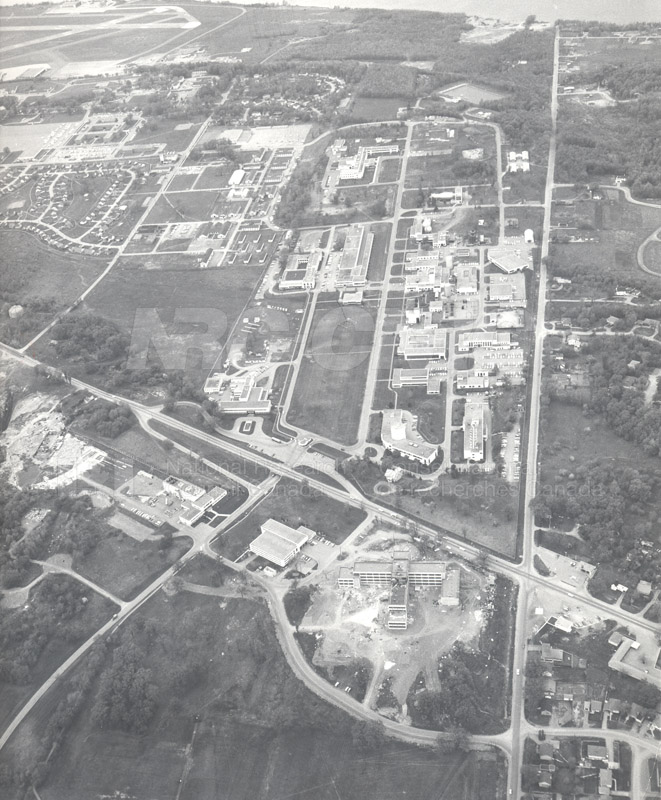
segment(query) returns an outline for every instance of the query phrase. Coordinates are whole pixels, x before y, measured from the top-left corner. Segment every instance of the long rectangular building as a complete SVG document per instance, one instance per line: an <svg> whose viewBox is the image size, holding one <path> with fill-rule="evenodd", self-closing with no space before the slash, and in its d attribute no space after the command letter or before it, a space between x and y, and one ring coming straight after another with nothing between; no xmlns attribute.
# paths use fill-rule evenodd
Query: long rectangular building
<svg viewBox="0 0 661 800"><path fill-rule="evenodd" d="M464 458L468 461L480 461L484 460L485 429L484 412L484 403L480 402L467 402L465 409L463 425L464 439Z"/></svg>
<svg viewBox="0 0 661 800"><path fill-rule="evenodd" d="M398 354L404 356L407 360L424 359L447 359L447 342L448 336L447 331L439 328L435 324L418 326L403 326L399 331Z"/></svg>
<svg viewBox="0 0 661 800"><path fill-rule="evenodd" d="M337 288L361 287L367 284L367 273L374 240L374 234L370 233L365 226L354 226L348 229L335 280Z"/></svg>
<svg viewBox="0 0 661 800"><path fill-rule="evenodd" d="M511 334L503 331L488 331L480 330L475 331L459 333L457 339L457 351L462 353L469 352L476 348L501 349L507 349L511 347Z"/></svg>

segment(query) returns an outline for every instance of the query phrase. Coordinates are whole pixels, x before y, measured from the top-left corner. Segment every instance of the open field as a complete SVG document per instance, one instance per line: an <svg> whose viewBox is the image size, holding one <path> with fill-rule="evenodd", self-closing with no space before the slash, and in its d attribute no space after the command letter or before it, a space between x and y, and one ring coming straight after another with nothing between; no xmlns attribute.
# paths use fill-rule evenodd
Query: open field
<svg viewBox="0 0 661 800"><path fill-rule="evenodd" d="M399 179L402 165L402 159L398 158L381 158L377 175L377 179L379 183L388 183L397 181Z"/></svg>
<svg viewBox="0 0 661 800"><path fill-rule="evenodd" d="M200 125L195 123L187 127L182 127L177 130L178 126L173 121L151 117L148 123L141 127L130 144L137 145L162 143L166 145L166 150L180 152L186 149L199 130Z"/></svg>
<svg viewBox="0 0 661 800"><path fill-rule="evenodd" d="M177 223L210 220L216 205L225 201L225 195L218 191L195 191L191 192L169 192L160 197L151 211L146 221L147 224Z"/></svg>
<svg viewBox="0 0 661 800"><path fill-rule="evenodd" d="M191 449L196 453L221 467L232 474L236 475L253 484L259 484L269 476L269 472L263 467L241 457L230 453L222 449L222 440L219 438L218 447L208 444L157 421L153 421L150 426L156 431L167 436L173 441Z"/></svg>
<svg viewBox="0 0 661 800"><path fill-rule="evenodd" d="M3 245L0 257L0 283L2 287L1 299L11 304L21 304L25 309L24 315L16 320L10 320L4 316L0 325L0 337L7 343L23 343L52 320L54 315L74 301L93 281L108 264L104 258L86 256L55 250L42 243L33 234L16 230L5 230L2 235Z"/></svg>
<svg viewBox="0 0 661 800"><path fill-rule="evenodd" d="M303 525L320 533L332 542L339 544L366 518L364 512L349 506L344 506L338 501L324 495L303 483L297 483L289 479L281 479L273 491L243 519L214 541L214 548L224 556L233 560L237 558L247 549L250 543L259 533L259 526L270 517L296 528Z"/></svg>
<svg viewBox="0 0 661 800"><path fill-rule="evenodd" d="M482 102L496 101L504 98L506 94L481 86L469 83L457 85L440 91L439 93L443 96L464 101L469 103L478 104Z"/></svg>
<svg viewBox="0 0 661 800"><path fill-rule="evenodd" d="M407 98L401 97L389 98L381 97L377 98L367 97L356 97L351 104L349 122L371 122L396 120L399 108L406 107L409 102Z"/></svg>
<svg viewBox="0 0 661 800"><path fill-rule="evenodd" d="M161 270L156 281L149 270L121 269L113 270L86 299L85 308L88 312L99 314L117 323L123 331L133 334L135 324L140 325L144 311L157 309L164 326L170 326L174 337L180 334L189 335L190 324L182 322L193 314L198 321L203 318L208 329L204 338L198 337L189 345L197 347L204 345L207 368L211 367L220 354L222 346L226 341L233 326L249 299L263 269L243 264L239 267L201 270ZM158 339L159 331L153 331L153 336Z"/></svg>
<svg viewBox="0 0 661 800"><path fill-rule="evenodd" d="M374 334L374 313L372 309L361 307L341 307L333 300L319 300L297 378L294 396L287 415L287 422L344 444L352 444L356 439Z"/></svg>
<svg viewBox="0 0 661 800"><path fill-rule="evenodd" d="M111 726L103 730L93 722L91 712L99 695L98 682L91 684L39 794L47 800L87 800L90 796L111 795L120 787L133 797L179 797L184 800L202 797L221 797L225 800L253 800L258 797L282 798L294 795L302 800L332 800L359 796L365 800L392 800L405 794L411 800L469 798L473 800L491 800L504 775L503 765L491 754L443 754L365 735L350 716L320 701L292 676L282 655L263 601L200 596L182 592L169 598L159 593L139 611L135 622L123 627L100 669L102 674L110 670L111 653L119 660L125 642L132 640L137 665L146 671L156 690L156 704L141 735L127 734ZM56 705L71 684L69 680L45 697L20 732L21 763L30 763L38 739ZM16 755L9 747L2 760ZM18 800L12 792L6 800Z"/></svg>
<svg viewBox="0 0 661 800"><path fill-rule="evenodd" d="M156 535L151 542L139 542L117 530L111 529L111 533L105 538L88 554L74 561L73 568L82 575L121 599L129 600L184 554L190 545L190 540L177 539L167 550L160 549L158 542L160 536Z"/></svg>

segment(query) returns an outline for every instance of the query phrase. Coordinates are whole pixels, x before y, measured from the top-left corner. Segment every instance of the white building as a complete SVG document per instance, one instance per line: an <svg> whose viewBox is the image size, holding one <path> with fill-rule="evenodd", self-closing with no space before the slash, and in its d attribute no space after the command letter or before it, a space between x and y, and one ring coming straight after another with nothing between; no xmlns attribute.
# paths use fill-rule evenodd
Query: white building
<svg viewBox="0 0 661 800"><path fill-rule="evenodd" d="M300 551L303 546L309 541L311 532L304 528L294 529L273 519L268 519L260 526L261 534L250 543L250 551L281 567L286 566Z"/></svg>
<svg viewBox="0 0 661 800"><path fill-rule="evenodd" d="M464 440L464 458L468 461L484 461L484 448L486 432L485 419L485 406L482 401L472 402L466 402L463 424Z"/></svg>
<svg viewBox="0 0 661 800"><path fill-rule="evenodd" d="M391 410L383 410L382 418L381 437L383 445L388 451L398 453L405 457L427 465L431 464L437 456L438 447L429 443L418 433L414 418L410 412L399 409Z"/></svg>

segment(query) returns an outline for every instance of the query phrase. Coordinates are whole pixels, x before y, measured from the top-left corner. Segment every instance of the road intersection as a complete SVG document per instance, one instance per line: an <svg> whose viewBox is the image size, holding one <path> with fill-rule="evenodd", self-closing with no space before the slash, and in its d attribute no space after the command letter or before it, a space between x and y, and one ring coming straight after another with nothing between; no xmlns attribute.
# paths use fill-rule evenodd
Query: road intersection
<svg viewBox="0 0 661 800"><path fill-rule="evenodd" d="M522 555L518 562L493 554L488 555L488 568L511 579L518 589L512 668L510 729L501 735L472 737L472 744L479 748L495 746L505 753L509 761L508 793L514 797L521 794L521 771L525 738L536 736L537 730L524 716L525 662L531 599L536 589L543 589L632 628L657 633L659 626L639 616L591 597L586 590L558 585L554 578L538 575L534 568L534 519L532 502L536 494L542 370L547 279L545 261L549 251L555 161L558 100L559 34L556 30L551 110L552 124L544 204L544 220L532 365L530 374L529 433L526 459ZM295 444L287 450L290 455L283 461L239 444L233 438L207 433L163 413L160 409L108 392L74 378L70 385L107 401L128 406L149 434L162 438L149 423L157 422L207 445L212 445L268 469L270 476L257 487L242 482L248 491L248 500L225 519L213 532L186 531L194 542L186 554L131 601L120 601L87 582L118 605L119 611L63 663L33 694L0 736L0 750L40 700L99 640L112 632L166 584L186 562L201 552L236 569L243 569L224 560L211 547L212 541L264 498L282 477L311 486L321 493L371 514L375 518L406 526L412 519L364 497L354 485L342 479L340 488L295 470ZM317 695L360 719L381 723L388 734L408 742L428 745L436 743L440 734L389 720L330 685L313 670L297 644L282 602L282 594L268 580L252 575L268 595L270 609L282 649L292 670ZM632 798L643 797L644 761L659 754L657 744L622 730L572 729L571 734L630 743L633 753ZM415 519L416 530L440 541L453 558L473 560L484 550ZM395 202L393 227L387 254L388 264L376 317L377 330L383 328L404 185L400 182ZM372 400L378 375L379 349L374 348L369 366L358 438L363 443L367 436ZM30 348L51 326L19 350L0 344L0 355L34 367L41 363L27 354ZM176 167L168 180L164 181L133 230L136 231L177 173ZM502 175L502 145L500 127L483 121L496 133L499 179ZM500 178L498 192L501 240L505 229L505 206ZM104 272L86 289L83 298L101 281L123 253L122 245ZM188 146L188 155L207 129L208 119ZM306 320L301 342L306 341L313 315L314 303ZM283 406L285 420L295 381L291 381ZM568 736L567 728L546 729L547 736ZM408 124L404 159L410 150L413 126ZM299 347L298 364L303 356L303 346ZM358 452L358 448L344 448L349 452Z"/></svg>

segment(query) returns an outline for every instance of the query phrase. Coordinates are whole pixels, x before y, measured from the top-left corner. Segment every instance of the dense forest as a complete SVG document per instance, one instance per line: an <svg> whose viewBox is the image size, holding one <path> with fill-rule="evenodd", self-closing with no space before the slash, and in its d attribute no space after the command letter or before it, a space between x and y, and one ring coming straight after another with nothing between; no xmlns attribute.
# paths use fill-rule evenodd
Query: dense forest
<svg viewBox="0 0 661 800"><path fill-rule="evenodd" d="M587 71L581 74L581 82L587 85L597 85L607 89L620 102L616 107L600 108L567 101L562 105L559 119L558 180L563 182L590 181L620 175L625 176L635 197L656 199L661 198L661 139L658 134L661 123L661 67L657 64L607 64L596 70Z"/></svg>

